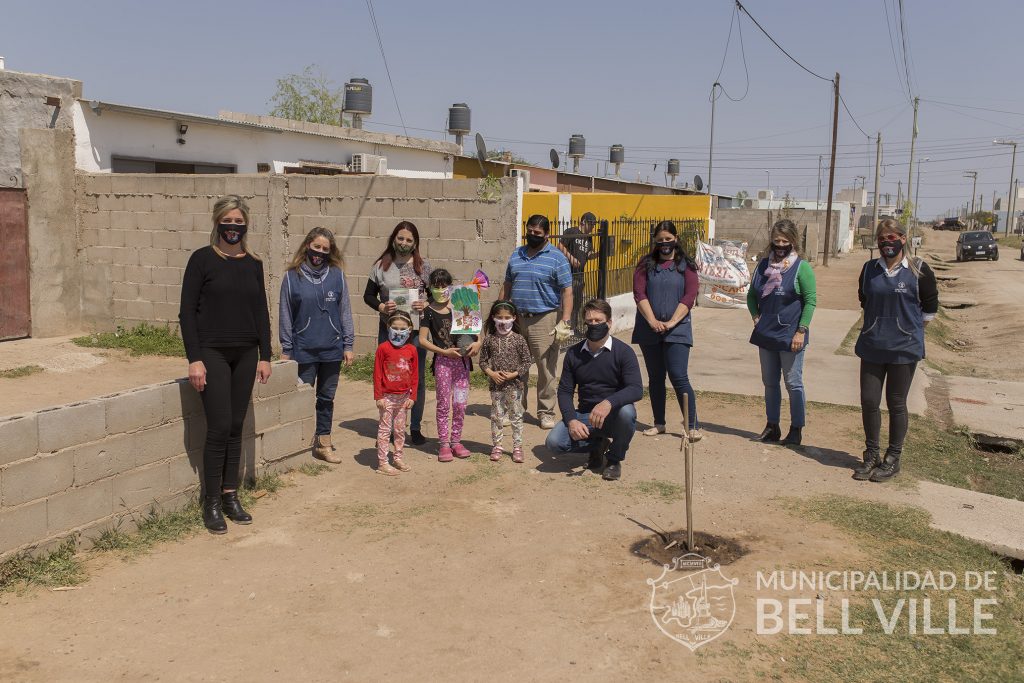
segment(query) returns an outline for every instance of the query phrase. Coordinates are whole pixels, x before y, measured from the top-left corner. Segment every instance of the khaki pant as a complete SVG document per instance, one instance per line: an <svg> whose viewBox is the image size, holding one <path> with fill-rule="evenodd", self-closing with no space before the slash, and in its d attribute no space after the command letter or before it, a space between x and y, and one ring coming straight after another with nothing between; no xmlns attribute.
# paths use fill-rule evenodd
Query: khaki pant
<svg viewBox="0 0 1024 683"><path fill-rule="evenodd" d="M556 375L559 353L559 347L552 333L559 319L558 309L547 313L521 318L522 329L538 371L537 390L537 411L536 416L539 420L545 417L555 418L557 384L559 379ZM522 404L526 411L529 386L523 392Z"/></svg>

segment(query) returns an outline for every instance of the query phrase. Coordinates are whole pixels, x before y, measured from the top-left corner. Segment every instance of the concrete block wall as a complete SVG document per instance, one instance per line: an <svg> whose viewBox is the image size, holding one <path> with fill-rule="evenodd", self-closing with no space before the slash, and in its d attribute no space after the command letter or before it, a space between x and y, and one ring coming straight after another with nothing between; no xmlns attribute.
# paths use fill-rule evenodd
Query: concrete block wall
<svg viewBox="0 0 1024 683"><path fill-rule="evenodd" d="M74 534L89 542L105 530L144 516L154 505L165 510L184 505L200 486L205 425L200 396L184 379L147 386L99 398L0 419L0 557L23 550L47 548ZM297 381L297 364L291 361L275 362L269 384L255 386L243 434L243 476L251 478L261 470L291 467L310 457L309 448L315 427L313 389Z"/></svg>
<svg viewBox="0 0 1024 683"><path fill-rule="evenodd" d="M716 212L715 229L715 237L719 239L730 239L748 242L748 257L766 253L769 239L770 229L774 222L784 217L782 210L756 209L723 209ZM811 261L816 261L822 252L826 210L792 210L790 216L804 240L802 256ZM832 213L833 241L835 237L840 214L835 209Z"/></svg>
<svg viewBox="0 0 1024 683"><path fill-rule="evenodd" d="M277 335L277 305L283 271L310 228L322 226L335 232L344 257L357 334L357 353L375 348L377 318L361 299L371 265L386 246L386 239L398 221L410 220L419 228L423 255L435 265L448 268L458 280L468 278L480 267L492 278L491 298L498 290L508 256L519 242L515 180L503 180L499 199L481 199L479 180L438 180L372 176L78 174L76 185L79 254L83 280L82 321L94 331L144 322L177 324L181 277L191 252L210 243L212 205L224 194L238 194L246 199L251 209L249 244L264 260L275 346Z"/></svg>

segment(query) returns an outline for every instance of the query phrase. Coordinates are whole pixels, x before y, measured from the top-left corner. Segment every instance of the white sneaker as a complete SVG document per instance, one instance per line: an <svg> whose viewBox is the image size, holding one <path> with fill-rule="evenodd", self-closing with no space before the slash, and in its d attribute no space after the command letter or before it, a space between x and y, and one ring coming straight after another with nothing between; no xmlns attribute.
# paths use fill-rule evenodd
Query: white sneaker
<svg viewBox="0 0 1024 683"><path fill-rule="evenodd" d="M654 436L666 433L666 425L656 425L647 429L642 432L643 435L648 436Z"/></svg>
<svg viewBox="0 0 1024 683"><path fill-rule="evenodd" d="M547 430L551 430L555 425L555 419L550 416L545 416L541 418L540 423L541 428Z"/></svg>

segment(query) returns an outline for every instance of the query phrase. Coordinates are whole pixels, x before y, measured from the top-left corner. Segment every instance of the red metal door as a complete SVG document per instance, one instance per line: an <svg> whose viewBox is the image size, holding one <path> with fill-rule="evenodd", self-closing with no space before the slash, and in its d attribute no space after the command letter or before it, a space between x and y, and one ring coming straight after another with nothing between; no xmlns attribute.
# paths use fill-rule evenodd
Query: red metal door
<svg viewBox="0 0 1024 683"><path fill-rule="evenodd" d="M27 224L27 202L25 190L16 188L0 188L0 340L28 337L31 329Z"/></svg>

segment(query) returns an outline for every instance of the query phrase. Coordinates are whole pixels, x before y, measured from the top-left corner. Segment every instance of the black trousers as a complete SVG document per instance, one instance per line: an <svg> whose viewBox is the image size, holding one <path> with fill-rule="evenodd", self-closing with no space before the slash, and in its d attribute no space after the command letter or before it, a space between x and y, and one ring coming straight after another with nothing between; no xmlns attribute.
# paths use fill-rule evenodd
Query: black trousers
<svg viewBox="0 0 1024 683"><path fill-rule="evenodd" d="M887 453L897 457L901 455L908 427L907 399L916 368L917 363L895 364L876 364L861 360L860 380L862 415L866 449L878 454L881 423L880 402L884 383L886 403L889 414L889 442Z"/></svg>
<svg viewBox="0 0 1024 683"><path fill-rule="evenodd" d="M205 390L201 393L207 425L204 453L204 495L217 495L223 490L237 490L240 476L241 440L243 425L255 380L256 369L259 358L259 349L256 345L243 347L202 348L201 355L207 373Z"/></svg>

